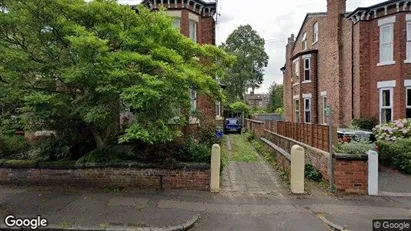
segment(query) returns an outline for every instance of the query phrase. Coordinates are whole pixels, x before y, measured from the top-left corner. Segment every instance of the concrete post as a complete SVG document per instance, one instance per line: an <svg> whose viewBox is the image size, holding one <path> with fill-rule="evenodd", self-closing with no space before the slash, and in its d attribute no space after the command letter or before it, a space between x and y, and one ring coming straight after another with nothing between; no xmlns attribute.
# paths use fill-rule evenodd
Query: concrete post
<svg viewBox="0 0 411 231"><path fill-rule="evenodd" d="M368 194L371 195L378 195L378 153L370 150L370 151L367 152L368 158Z"/></svg>
<svg viewBox="0 0 411 231"><path fill-rule="evenodd" d="M291 189L292 193L299 194L305 193L304 188L304 182L305 160L305 152L304 150L301 146L297 145L293 145L291 151Z"/></svg>
<svg viewBox="0 0 411 231"><path fill-rule="evenodd" d="M214 144L212 147L211 164L211 172L210 191L213 192L219 192L220 186L220 147L218 144Z"/></svg>

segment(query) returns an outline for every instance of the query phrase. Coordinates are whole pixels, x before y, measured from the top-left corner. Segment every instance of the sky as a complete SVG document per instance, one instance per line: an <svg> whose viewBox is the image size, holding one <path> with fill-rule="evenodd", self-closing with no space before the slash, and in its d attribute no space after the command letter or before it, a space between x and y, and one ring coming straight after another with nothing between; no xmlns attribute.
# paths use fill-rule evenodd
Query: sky
<svg viewBox="0 0 411 231"><path fill-rule="evenodd" d="M288 38L292 33L297 34L305 17L307 12L326 12L327 0L237 0L218 0L218 8L217 10L219 14L216 31L216 43L220 44L225 41L231 32L241 25L250 24L266 42L265 48L270 59L268 66L265 70L264 81L260 89L255 90L256 93L267 93L269 87L273 82L282 83L282 73L279 69L285 64L285 48ZM347 0L347 11L352 11L359 7L364 7L374 5L386 0ZM138 4L142 0L118 0L123 4Z"/></svg>

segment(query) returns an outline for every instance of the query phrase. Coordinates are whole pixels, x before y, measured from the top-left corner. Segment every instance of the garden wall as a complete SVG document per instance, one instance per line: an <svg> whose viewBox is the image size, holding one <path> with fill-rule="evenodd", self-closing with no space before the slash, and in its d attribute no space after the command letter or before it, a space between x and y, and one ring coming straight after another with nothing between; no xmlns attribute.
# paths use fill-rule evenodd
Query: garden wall
<svg viewBox="0 0 411 231"><path fill-rule="evenodd" d="M334 161L334 182L337 192L363 194L367 194L367 173L368 169L367 156L363 155L359 156L355 155L341 154L336 153L333 155ZM328 169L328 165L330 156L329 153L294 140L277 134L271 131L265 130L265 139L271 142L281 149L274 149L274 153L276 154L276 159L279 166L289 173L290 165L290 161L286 161L287 154L281 153L282 150L289 155L292 145L299 145L305 149L305 159L307 164L310 164L320 171L325 180L329 180Z"/></svg>
<svg viewBox="0 0 411 231"><path fill-rule="evenodd" d="M130 167L81 166L63 167L51 166L43 167L38 165L34 166L10 166L4 163L0 168L0 183L11 184L23 184L60 185L93 186L102 187L127 187L150 188L161 188L161 183L160 176L162 176L162 187L166 189L179 189L202 190L209 190L210 180L210 170L209 166L188 167L186 166L173 169Z"/></svg>

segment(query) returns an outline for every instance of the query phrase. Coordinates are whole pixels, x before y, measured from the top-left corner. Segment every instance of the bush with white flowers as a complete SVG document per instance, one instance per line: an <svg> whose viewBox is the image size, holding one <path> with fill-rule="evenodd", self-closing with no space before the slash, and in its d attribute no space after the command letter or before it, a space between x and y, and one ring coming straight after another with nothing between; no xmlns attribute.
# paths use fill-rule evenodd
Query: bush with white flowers
<svg viewBox="0 0 411 231"><path fill-rule="evenodd" d="M400 119L392 122L387 123L379 125L376 126L373 130L373 132L377 140L391 141L392 142L398 140L398 139L411 138L411 119Z"/></svg>

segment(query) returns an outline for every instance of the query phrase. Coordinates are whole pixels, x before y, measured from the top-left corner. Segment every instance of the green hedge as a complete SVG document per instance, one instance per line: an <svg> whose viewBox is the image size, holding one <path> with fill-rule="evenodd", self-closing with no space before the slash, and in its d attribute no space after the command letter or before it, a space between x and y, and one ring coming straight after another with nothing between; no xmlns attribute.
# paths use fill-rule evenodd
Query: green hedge
<svg viewBox="0 0 411 231"><path fill-rule="evenodd" d="M153 164L137 162L128 162L106 163L79 163L75 161L59 161L39 162L31 160L10 160L0 159L0 167L5 168L44 168L57 169L66 168L70 169L81 168L103 168L107 167L116 168L137 168L146 169L150 168L171 169L200 169L198 170L210 169L210 164L204 163L191 163L177 162L170 166L164 166L157 164Z"/></svg>
<svg viewBox="0 0 411 231"><path fill-rule="evenodd" d="M378 141L377 144L379 147L379 160L381 164L387 166L391 166L402 172L407 174L411 174L411 139L401 139L392 143L390 142Z"/></svg>

